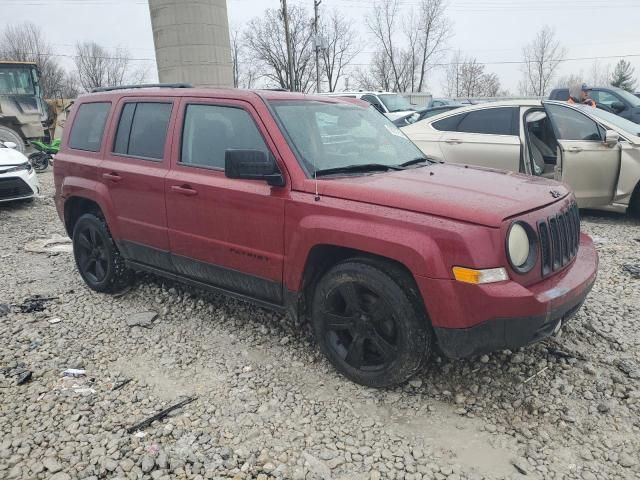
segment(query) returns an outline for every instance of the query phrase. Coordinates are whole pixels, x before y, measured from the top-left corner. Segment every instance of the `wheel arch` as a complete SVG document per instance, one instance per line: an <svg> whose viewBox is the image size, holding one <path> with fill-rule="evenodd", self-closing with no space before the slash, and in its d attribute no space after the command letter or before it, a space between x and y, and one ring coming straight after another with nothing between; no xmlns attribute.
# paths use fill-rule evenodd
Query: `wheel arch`
<svg viewBox="0 0 640 480"><path fill-rule="evenodd" d="M421 294L411 269L399 260L375 253L354 248L328 243L314 245L308 252L306 257L298 291L291 296L296 300L292 313L299 319L305 319L308 314L308 307L311 303L314 287L323 276L334 266L351 259L379 268L410 290L410 294L428 316L426 304Z"/></svg>

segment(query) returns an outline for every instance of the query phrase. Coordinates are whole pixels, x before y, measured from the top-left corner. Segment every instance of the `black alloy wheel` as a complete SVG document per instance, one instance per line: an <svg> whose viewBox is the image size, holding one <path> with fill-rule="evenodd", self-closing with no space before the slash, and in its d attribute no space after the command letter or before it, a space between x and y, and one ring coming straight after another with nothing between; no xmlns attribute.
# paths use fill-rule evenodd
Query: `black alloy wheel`
<svg viewBox="0 0 640 480"><path fill-rule="evenodd" d="M388 304L374 292L363 285L348 281L341 284L330 293L320 314L323 318L326 330L328 346L347 364L353 368L365 371L374 371L386 368L398 357L398 340L397 327L393 312Z"/></svg>
<svg viewBox="0 0 640 480"><path fill-rule="evenodd" d="M130 285L134 278L134 273L127 266L112 238L106 222L100 213L86 213L79 218L73 227L73 250L76 263L79 272L86 284L93 290L104 293L117 293L122 291Z"/></svg>
<svg viewBox="0 0 640 480"><path fill-rule="evenodd" d="M411 378L427 360L431 351L432 333L427 315L412 278L406 272L392 264L366 258L359 258L345 261L333 267L320 279L314 290L311 314L316 340L320 348L337 370L355 382L372 387L384 387L399 384Z"/></svg>
<svg viewBox="0 0 640 480"><path fill-rule="evenodd" d="M100 283L105 280L108 270L109 256L106 241L98 231L95 225L87 224L82 227L77 234L77 251L78 267L82 275L87 278L93 283Z"/></svg>

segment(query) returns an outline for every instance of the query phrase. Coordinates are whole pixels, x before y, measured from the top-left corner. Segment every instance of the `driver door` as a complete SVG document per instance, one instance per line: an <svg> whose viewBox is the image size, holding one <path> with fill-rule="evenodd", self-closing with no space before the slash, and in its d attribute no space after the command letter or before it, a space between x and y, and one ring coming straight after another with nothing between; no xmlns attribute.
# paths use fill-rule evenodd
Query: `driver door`
<svg viewBox="0 0 640 480"><path fill-rule="evenodd" d="M620 167L621 153L619 145L608 146L604 143L605 131L598 123L582 113L571 107L557 104L551 104L544 102L544 107L551 121L560 149L555 178L569 185L574 192L580 208L598 207L610 204L613 200L618 179Z"/></svg>

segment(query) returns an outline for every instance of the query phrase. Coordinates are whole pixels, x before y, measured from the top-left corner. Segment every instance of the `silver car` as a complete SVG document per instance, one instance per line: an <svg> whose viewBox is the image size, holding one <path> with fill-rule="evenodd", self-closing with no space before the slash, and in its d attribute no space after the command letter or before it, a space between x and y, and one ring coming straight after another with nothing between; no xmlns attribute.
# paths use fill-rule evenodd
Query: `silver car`
<svg viewBox="0 0 640 480"><path fill-rule="evenodd" d="M590 107L554 101L516 100L477 105L461 108L402 128L405 134L429 157L447 162L470 164L556 179L568 184L574 191L580 207L623 212L630 210L640 214L640 126L608 112Z"/></svg>

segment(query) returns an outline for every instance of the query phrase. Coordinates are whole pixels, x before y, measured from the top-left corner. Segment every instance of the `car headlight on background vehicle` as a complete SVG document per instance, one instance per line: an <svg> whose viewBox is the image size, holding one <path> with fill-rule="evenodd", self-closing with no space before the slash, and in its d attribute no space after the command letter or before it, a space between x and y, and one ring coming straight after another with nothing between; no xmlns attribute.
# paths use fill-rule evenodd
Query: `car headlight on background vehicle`
<svg viewBox="0 0 640 480"><path fill-rule="evenodd" d="M519 273L526 273L530 271L536 263L537 249L536 247L537 243L535 232L527 223L521 222L514 222L510 227L507 236L506 243L507 257L513 269Z"/></svg>
<svg viewBox="0 0 640 480"><path fill-rule="evenodd" d="M30 163L29 162L25 162L25 163L12 167L6 170L1 170L0 172L3 173L8 173L17 172L25 170L27 171L31 171L32 167Z"/></svg>

